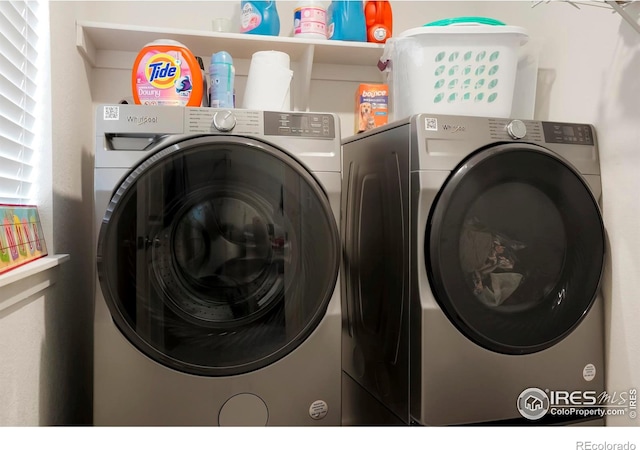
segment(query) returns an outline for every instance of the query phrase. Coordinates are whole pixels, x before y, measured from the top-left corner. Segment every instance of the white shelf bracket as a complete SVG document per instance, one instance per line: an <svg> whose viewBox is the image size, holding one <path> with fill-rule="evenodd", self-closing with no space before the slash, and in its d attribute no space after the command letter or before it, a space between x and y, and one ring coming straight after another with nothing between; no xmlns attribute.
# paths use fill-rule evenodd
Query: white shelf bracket
<svg viewBox="0 0 640 450"><path fill-rule="evenodd" d="M299 66L294 75L295 80L294 81L294 111L309 111L309 101L311 77L314 58L315 45L307 45L299 61Z"/></svg>
<svg viewBox="0 0 640 450"><path fill-rule="evenodd" d="M636 30L636 32L640 33L640 24L626 11L624 7L620 5L617 1L606 0L606 3L610 5L616 12Z"/></svg>
<svg viewBox="0 0 640 450"><path fill-rule="evenodd" d="M76 46L83 57L93 68L96 64L96 48L94 44L91 40L87 35L84 27L80 24L76 23Z"/></svg>

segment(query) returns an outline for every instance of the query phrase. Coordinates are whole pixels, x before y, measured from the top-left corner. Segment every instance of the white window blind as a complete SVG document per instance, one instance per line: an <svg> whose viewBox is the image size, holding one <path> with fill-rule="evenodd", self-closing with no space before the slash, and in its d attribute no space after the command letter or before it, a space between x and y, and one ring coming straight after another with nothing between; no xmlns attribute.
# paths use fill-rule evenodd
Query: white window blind
<svg viewBox="0 0 640 450"><path fill-rule="evenodd" d="M32 188L36 180L37 174L36 162L39 143L38 134L41 123L39 116L39 91L38 75L42 65L39 60L40 22L49 18L41 17L42 9L39 1L0 1L0 203L21 204L31 204L33 200Z"/></svg>

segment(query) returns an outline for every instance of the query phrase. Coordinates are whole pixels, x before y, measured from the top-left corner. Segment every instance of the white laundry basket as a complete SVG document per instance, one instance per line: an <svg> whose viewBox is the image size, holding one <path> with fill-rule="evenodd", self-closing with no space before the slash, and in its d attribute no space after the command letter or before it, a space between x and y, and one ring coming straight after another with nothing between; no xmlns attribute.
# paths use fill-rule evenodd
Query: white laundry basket
<svg viewBox="0 0 640 450"><path fill-rule="evenodd" d="M388 81L390 92L390 115L396 120L417 113L431 112L442 114L501 117L510 117L518 62L518 48L529 40L524 28L506 25L492 19L482 18L457 18L428 24L422 27L409 29L398 36L387 41L379 67L388 71Z"/></svg>

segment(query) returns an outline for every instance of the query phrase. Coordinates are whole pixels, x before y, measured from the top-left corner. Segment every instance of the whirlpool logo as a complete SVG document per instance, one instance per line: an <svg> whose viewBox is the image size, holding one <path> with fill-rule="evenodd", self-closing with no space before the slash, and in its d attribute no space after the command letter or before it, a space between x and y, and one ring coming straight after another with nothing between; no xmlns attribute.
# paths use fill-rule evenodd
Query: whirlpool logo
<svg viewBox="0 0 640 450"><path fill-rule="evenodd" d="M150 123L157 123L158 121L158 117L156 116L127 116L127 122L132 123L133 123L139 126Z"/></svg>
<svg viewBox="0 0 640 450"><path fill-rule="evenodd" d="M466 127L462 125L455 125L445 124L441 127L444 131L448 131L452 133L462 132L466 131Z"/></svg>

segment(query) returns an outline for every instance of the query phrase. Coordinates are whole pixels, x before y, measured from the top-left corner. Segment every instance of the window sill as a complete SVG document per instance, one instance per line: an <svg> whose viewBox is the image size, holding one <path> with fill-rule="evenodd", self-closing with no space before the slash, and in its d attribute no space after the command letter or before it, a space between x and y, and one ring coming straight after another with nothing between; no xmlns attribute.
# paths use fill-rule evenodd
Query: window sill
<svg viewBox="0 0 640 450"><path fill-rule="evenodd" d="M65 254L44 257L0 275L0 312L30 297L34 296L43 290L55 284L57 280L57 268L62 264L70 259L69 255Z"/></svg>

